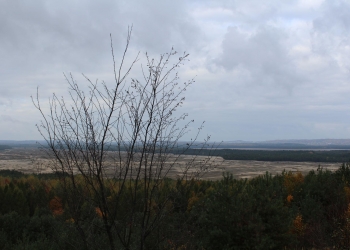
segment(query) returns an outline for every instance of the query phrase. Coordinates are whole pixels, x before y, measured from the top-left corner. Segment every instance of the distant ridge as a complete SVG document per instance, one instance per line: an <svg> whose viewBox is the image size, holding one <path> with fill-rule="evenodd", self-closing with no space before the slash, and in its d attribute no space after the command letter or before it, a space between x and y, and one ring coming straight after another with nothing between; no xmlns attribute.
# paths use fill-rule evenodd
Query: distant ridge
<svg viewBox="0 0 350 250"><path fill-rule="evenodd" d="M241 140L229 141L225 141L220 143L214 142L210 142L210 144L215 144L213 148L224 149L249 149L282 150L346 150L350 150L350 139L293 139L289 140L279 140L255 141L245 141ZM46 142L42 140L38 141L34 140L0 140L0 145L4 145L12 147L37 147L41 145L46 145ZM177 146L187 145L187 141L179 141ZM198 148L195 146L191 148Z"/></svg>
<svg viewBox="0 0 350 250"><path fill-rule="evenodd" d="M19 148L17 147L24 148L36 148L40 146L40 142L43 145L45 145L45 141L27 140L0 140L0 146L7 146L11 148Z"/></svg>
<svg viewBox="0 0 350 250"><path fill-rule="evenodd" d="M274 140L254 142L250 141L234 141L222 142L218 148L237 149L261 149L284 150L313 150L311 149L320 150L350 150L350 139L294 139L292 140Z"/></svg>
<svg viewBox="0 0 350 250"><path fill-rule="evenodd" d="M36 144L38 142L45 142L41 140L42 141L34 140L0 140L0 144L5 144L9 145L12 144L10 145L19 144Z"/></svg>
<svg viewBox="0 0 350 250"><path fill-rule="evenodd" d="M259 142L262 143L293 143L309 145L350 145L350 139L295 139L291 140L272 140Z"/></svg>

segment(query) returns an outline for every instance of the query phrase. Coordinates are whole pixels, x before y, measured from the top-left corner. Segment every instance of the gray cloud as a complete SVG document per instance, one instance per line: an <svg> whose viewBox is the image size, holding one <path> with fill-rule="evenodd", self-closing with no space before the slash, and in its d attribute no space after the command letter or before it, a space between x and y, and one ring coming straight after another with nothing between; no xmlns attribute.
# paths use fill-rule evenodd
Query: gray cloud
<svg viewBox="0 0 350 250"><path fill-rule="evenodd" d="M350 3L343 1L326 1L323 6L323 14L313 21L312 38L312 46L313 52L326 57L333 65L341 70L350 71L350 46L349 48L350 40Z"/></svg>
<svg viewBox="0 0 350 250"><path fill-rule="evenodd" d="M216 61L217 64L223 67L227 70L244 70L250 75L248 84L270 86L275 87L285 87L290 90L293 86L293 85L299 82L293 62L289 56L285 41L287 38L284 32L273 27L266 26L264 27L260 27L252 34L246 34L242 32L236 27L229 27L222 44L222 53Z"/></svg>
<svg viewBox="0 0 350 250"><path fill-rule="evenodd" d="M197 46L201 32L189 15L181 1L176 3L169 1L153 1L147 2L141 1L132 3L112 1L85 1L84 3L73 1L62 1L55 3L50 3L40 0L32 3L17 0L13 1L2 1L0 11L0 54L2 59L0 63L0 71L2 78L0 85L5 85L10 88L23 80L22 76L26 75L25 85L30 88L39 85L44 85L56 90L57 83L64 82L62 75L58 82L57 75L68 71L99 75L111 70L112 61L110 51L109 33L113 33L113 42L117 59L123 50L128 26L134 24L134 29L131 49L146 51L154 54L165 53L174 45L177 50L189 49ZM38 78L46 78L42 81L37 81ZM16 91L22 89L17 86Z"/></svg>
<svg viewBox="0 0 350 250"><path fill-rule="evenodd" d="M177 51L189 51L191 61L180 69L181 80L185 80L196 76L197 83L189 89L184 109L197 121L207 120L206 134L212 134L214 140L308 138L348 138L350 119L349 81L350 63L350 5L348 1L315 0L309 1L250 0L246 1L169 1L107 1L48 1L40 0L33 2L15 0L0 2L0 139L40 139L34 125L40 118L31 104L30 95L35 94L38 85L43 102L53 92L64 95L68 86L61 72L72 72L80 84L85 80L78 74L85 73L93 80L98 79L111 82L112 72L109 33L112 33L117 63L124 48L128 24L134 26L127 63L139 52L148 51L152 57L168 51L173 46ZM131 76L139 77L139 64Z"/></svg>
<svg viewBox="0 0 350 250"><path fill-rule="evenodd" d="M137 5L132 2L128 2L123 13L123 20L124 18L134 25L135 34L134 32L135 42L142 47L141 48L151 52L162 53L169 50L172 45L178 50L188 50L196 47L202 42L203 36L201 29L197 24L195 19L192 18L185 1L173 1L167 0L165 1L139 1Z"/></svg>

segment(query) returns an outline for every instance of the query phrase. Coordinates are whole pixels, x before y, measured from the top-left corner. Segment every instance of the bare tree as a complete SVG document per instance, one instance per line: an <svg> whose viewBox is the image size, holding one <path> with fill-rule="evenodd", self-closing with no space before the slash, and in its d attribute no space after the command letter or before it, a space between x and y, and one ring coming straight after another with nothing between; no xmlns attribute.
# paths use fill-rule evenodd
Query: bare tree
<svg viewBox="0 0 350 250"><path fill-rule="evenodd" d="M93 82L84 75L89 85L89 90L86 94L71 75L65 76L70 88L70 99L59 98L54 93L49 103L49 114L45 113L40 103L38 91L36 98L32 98L34 104L42 116L42 122L36 126L48 145L43 148L51 160L51 168L60 174L61 185L66 197L67 206L87 250L96 244L90 234L89 228L94 227L107 235L110 249L123 248L128 249L133 248L144 249L147 237L156 229L161 221L172 208L169 204L169 196L159 191L164 187L165 178L170 176L184 180L199 177L212 167L210 157L198 158L194 156L183 164L180 160L181 155L195 145L201 125L191 142L183 143L179 140L189 131L189 126L194 122L183 123L188 114L176 116L175 112L183 105L185 89L193 83L193 79L180 84L177 69L188 59L188 54L184 53L179 57L173 49L168 53L163 54L156 60L145 54L147 65L142 68L142 80L127 77L139 59L139 54L126 69L124 65L131 35L131 29L129 29L125 48L119 68L116 66L112 38L111 38L111 50L114 66L114 85L111 89L105 82ZM83 215L86 211L97 212L103 223L90 223L87 227ZM206 148L209 137L201 144L201 148ZM180 123L186 125L179 127Z"/></svg>

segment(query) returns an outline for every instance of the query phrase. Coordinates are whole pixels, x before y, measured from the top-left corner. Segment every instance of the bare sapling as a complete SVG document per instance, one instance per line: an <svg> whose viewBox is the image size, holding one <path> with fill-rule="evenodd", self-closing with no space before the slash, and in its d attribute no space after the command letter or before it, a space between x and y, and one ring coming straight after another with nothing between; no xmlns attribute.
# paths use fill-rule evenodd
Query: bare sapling
<svg viewBox="0 0 350 250"><path fill-rule="evenodd" d="M69 85L69 98L59 97L54 94L45 108L41 104L38 90L36 97L32 98L35 107L43 117L37 128L47 144L42 147L50 160L50 166L54 172L58 173L67 209L86 249L97 248L99 243L94 241L94 230L105 234L110 249L145 249L148 237L153 234L172 209L169 199L174 187L170 187L164 192L167 178L179 179L183 181L199 178L217 165L211 157L187 156L187 160L183 160L183 156L189 148L209 149L209 136L202 142L197 141L202 125L195 131L192 139L185 142L181 141L189 133L194 121L186 122L188 113L178 114L185 100L184 94L187 88L194 83L194 79L181 83L177 70L188 60L188 54L184 53L180 55L172 48L169 53L161 54L158 59L153 59L146 53L144 59L147 65L141 65L142 79L132 78L133 68L140 62L140 52L126 68L125 63L131 36L131 30L129 28L125 48L118 67L113 48L113 41L111 36L111 51L113 62L114 83L112 87L105 82L93 82L84 74L88 87L88 91L84 91L71 74L64 76ZM152 243L157 244L163 239L160 233L157 240ZM88 219L94 217L99 218L94 220Z"/></svg>

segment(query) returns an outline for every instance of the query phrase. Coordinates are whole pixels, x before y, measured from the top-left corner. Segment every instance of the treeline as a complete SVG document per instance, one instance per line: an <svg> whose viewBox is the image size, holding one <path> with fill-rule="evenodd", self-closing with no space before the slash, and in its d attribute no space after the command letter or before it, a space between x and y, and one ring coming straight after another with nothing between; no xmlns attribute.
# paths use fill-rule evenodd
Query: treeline
<svg viewBox="0 0 350 250"><path fill-rule="evenodd" d="M9 149L13 148L7 145L0 145L0 151L8 149Z"/></svg>
<svg viewBox="0 0 350 250"><path fill-rule="evenodd" d="M235 179L226 173L220 181L191 180L185 181L167 179L159 189L159 196L167 194L167 204L160 222L147 239L147 249L323 249L327 248L342 249L349 249L350 243L350 167L344 163L335 173L326 170L312 171L307 174L284 172L280 175L274 176L267 174L248 180ZM0 171L0 249L83 249L86 240L90 249L109 249L107 237L102 226L101 210L94 204L80 199L80 221L75 221L67 206L67 197L62 188L60 179L49 176L24 175L15 171ZM139 204L128 203L129 195L118 197L126 206L116 214L116 220L125 220L123 213L129 209L137 209L141 214L144 200L140 199ZM159 209L158 204L150 200L153 210ZM106 190L112 194L116 186L108 186ZM82 229L86 234L84 240L79 233ZM122 249L116 237L115 239L117 249ZM132 241L136 246L139 239L135 237ZM79 192L88 192L82 185Z"/></svg>
<svg viewBox="0 0 350 250"><path fill-rule="evenodd" d="M350 162L350 150L344 150L317 151L307 150L251 150L229 149L189 149L184 152L180 151L174 151L174 153L181 153L189 155L193 155L218 156L222 157L226 160L243 160L266 161L284 161L307 162Z"/></svg>
<svg viewBox="0 0 350 250"><path fill-rule="evenodd" d="M238 143L233 143L221 142L216 148L231 149L263 149L267 150L271 149L276 150L350 150L350 145L332 144L318 145L314 145L298 143L250 143L246 142Z"/></svg>

